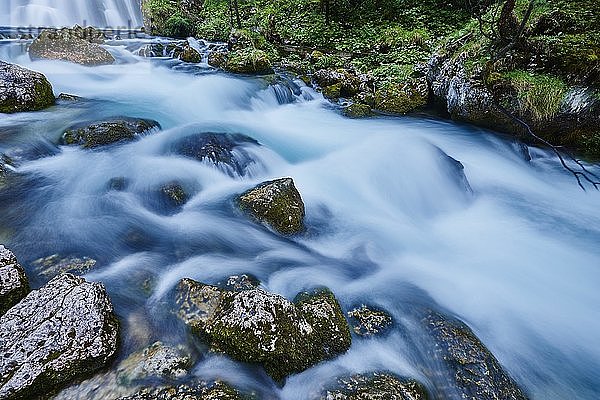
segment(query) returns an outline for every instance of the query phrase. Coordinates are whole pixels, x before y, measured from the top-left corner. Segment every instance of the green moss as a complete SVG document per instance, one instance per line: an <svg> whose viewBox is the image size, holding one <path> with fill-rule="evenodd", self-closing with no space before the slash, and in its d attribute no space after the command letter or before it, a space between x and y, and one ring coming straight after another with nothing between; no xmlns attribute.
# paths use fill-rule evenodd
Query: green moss
<svg viewBox="0 0 600 400"><path fill-rule="evenodd" d="M187 19L178 14L175 14L167 19L165 23L164 32L166 36L177 38L186 38L195 35L195 29L192 23Z"/></svg>
<svg viewBox="0 0 600 400"><path fill-rule="evenodd" d="M411 79L401 84L395 83L386 83L376 90L375 95L375 106L378 110L389 113L404 114L411 112L423 107L427 104L428 96L428 91L426 82L422 79Z"/></svg>
<svg viewBox="0 0 600 400"><path fill-rule="evenodd" d="M343 114L348 117L353 118L363 118L368 117L372 115L371 107L365 104L353 103L343 109Z"/></svg>
<svg viewBox="0 0 600 400"><path fill-rule="evenodd" d="M517 71L506 72L503 76L516 91L517 99L520 110L530 115L533 120L538 122L552 119L559 111L568 87L563 81L558 78L544 74L535 74L525 71L515 70Z"/></svg>
<svg viewBox="0 0 600 400"><path fill-rule="evenodd" d="M270 60L268 56L264 51L251 48L245 48L245 49L233 51L228 53L225 69L234 73L255 74L255 73L262 74L267 74L273 72Z"/></svg>

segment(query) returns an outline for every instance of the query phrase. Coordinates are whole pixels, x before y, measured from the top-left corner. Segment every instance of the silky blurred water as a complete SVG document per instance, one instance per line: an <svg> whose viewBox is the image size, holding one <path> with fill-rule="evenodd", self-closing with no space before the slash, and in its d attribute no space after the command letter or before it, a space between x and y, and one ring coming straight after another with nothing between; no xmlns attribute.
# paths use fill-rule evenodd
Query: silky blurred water
<svg viewBox="0 0 600 400"><path fill-rule="evenodd" d="M81 101L65 102L41 112L0 116L0 150L15 159L19 179L0 193L0 239L13 249L28 271L35 288L45 282L30 269L32 260L55 253L88 256L99 260L98 266L85 277L105 283L125 328L120 358L158 339L171 343L190 339L170 314L169 294L180 278L187 277L211 284L234 274L251 273L261 280L263 287L291 299L300 291L326 285L336 294L345 311L363 303L389 310L397 323L390 334L367 340L355 337L350 352L289 378L280 388L257 367L237 363L219 355L202 353L191 374L204 379L220 379L269 399L312 399L336 377L347 373L386 370L420 380L431 389L431 384L421 365L422 331L411 322L411 311L422 306L437 308L465 320L532 399L600 399L600 233L599 192L581 190L553 155L472 127L425 117L378 117L362 120L346 119L317 93L295 81L234 76L218 72L203 64L193 65L165 59L144 59L133 54L145 41L116 41L108 48L119 59L119 64L92 68L55 61L30 62L19 41L3 41L0 46L0 58L43 72L53 85L56 94L63 92L84 97ZM283 176L292 176L307 206L307 233L287 239L243 217L232 203L235 195L262 181ZM245 148L254 160L245 176L232 175L212 165L176 155L170 150L179 139L198 132L223 132L247 134L261 144ZM120 115L157 119L164 128L135 142L93 151L58 145L61 134L69 125ZM165 210L155 200L160 186L177 180L192 197L181 209ZM114 178L127 183L120 191L110 185ZM450 157L463 163L465 176Z"/></svg>

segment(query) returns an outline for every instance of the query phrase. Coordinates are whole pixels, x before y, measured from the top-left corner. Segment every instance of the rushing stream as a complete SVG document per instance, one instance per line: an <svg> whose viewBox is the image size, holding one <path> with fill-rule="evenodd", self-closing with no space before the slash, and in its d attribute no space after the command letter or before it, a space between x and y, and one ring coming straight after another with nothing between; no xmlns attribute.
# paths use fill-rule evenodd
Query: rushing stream
<svg viewBox="0 0 600 400"><path fill-rule="evenodd" d="M424 117L378 117L362 120L345 119L321 95L297 81L281 76L278 81L229 75L202 64L187 64L164 58L147 59L134 55L147 39L113 41L108 48L118 59L117 65L90 68L57 61L30 61L20 40L0 41L0 58L45 73L57 94L63 92L84 97L81 101L63 101L46 111L0 116L0 151L16 159L19 181L0 193L0 240L13 250L27 269L33 287L39 287L47 279L33 273L32 260L57 253L93 257L99 264L85 278L105 283L123 327L121 358L157 339L171 344L186 341L186 334L170 315L169 293L180 278L187 277L211 284L236 273L252 273L265 288L292 299L299 291L325 285L334 292L345 310L364 303L389 310L397 323L391 333L375 339L355 339L348 353L289 378L280 388L258 368L214 354L200 354L191 374L204 379L220 378L244 390L257 392L263 399L310 399L320 392L322 385L340 374L383 370L429 382L419 365L420 334L407 317L414 305L427 305L457 316L468 324L533 399L600 399L600 194L582 191L553 155L469 126ZM282 176L292 176L307 206L307 233L286 239L240 215L233 206L232 197L257 183ZM58 145L62 131L73 124L122 115L158 120L164 129L131 143L92 151ZM208 131L246 134L259 142L244 151L253 161L242 176L173 153L173 144L189 134ZM160 202L158 187L177 180L192 197L182 208L173 211ZM464 164L464 176L452 158Z"/></svg>

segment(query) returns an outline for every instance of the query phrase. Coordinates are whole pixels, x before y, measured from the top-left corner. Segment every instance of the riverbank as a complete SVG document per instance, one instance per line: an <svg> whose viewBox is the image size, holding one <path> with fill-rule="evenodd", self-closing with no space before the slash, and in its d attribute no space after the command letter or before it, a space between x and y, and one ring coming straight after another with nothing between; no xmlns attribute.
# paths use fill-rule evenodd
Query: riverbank
<svg viewBox="0 0 600 400"><path fill-rule="evenodd" d="M167 2L163 0L146 0L143 7L148 30L166 36L195 36L208 39L243 43L263 59L267 57L272 65L294 72L323 91L325 96L344 107L350 116L367 116L374 112L401 114L427 110L458 120L512 134L528 142L541 145L519 121L524 122L544 140L592 160L600 157L600 40L600 6L594 1L561 0L557 2L538 1L526 22L518 42L490 66L489 62L499 51L491 37L496 27L479 23L473 16L474 11L467 2L448 3L431 0L400 6L393 2L363 2L358 5L341 2L332 3L328 14L323 7L326 2L290 1L239 3L240 26L225 2L210 2L198 7L189 2ZM509 19L517 26L526 16L528 1L517 1ZM477 14L485 21L493 18L491 8Z"/></svg>

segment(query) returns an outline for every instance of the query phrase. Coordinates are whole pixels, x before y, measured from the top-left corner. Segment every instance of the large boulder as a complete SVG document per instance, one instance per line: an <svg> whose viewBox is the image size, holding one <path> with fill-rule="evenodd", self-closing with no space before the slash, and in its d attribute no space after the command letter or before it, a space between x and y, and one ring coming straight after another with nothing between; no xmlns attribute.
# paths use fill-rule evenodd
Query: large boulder
<svg viewBox="0 0 600 400"><path fill-rule="evenodd" d="M145 119L122 117L117 117L112 119L93 123L88 125L78 125L70 128L64 132L62 139L64 144L71 145L80 145L85 148L94 148L121 142L131 141L138 138L143 134L153 129L160 129L160 124L156 121Z"/></svg>
<svg viewBox="0 0 600 400"><path fill-rule="evenodd" d="M356 375L345 378L340 378L338 382L337 388L328 390L322 395L321 400L382 400L386 399L393 400L427 400L428 396L424 387L416 381L411 379L400 378L388 373L371 373L373 374Z"/></svg>
<svg viewBox="0 0 600 400"><path fill-rule="evenodd" d="M345 98L349 98L357 94L360 90L361 81L356 75L345 69L322 69L316 71L313 75L313 81L322 88L323 95L330 99L336 99L341 97Z"/></svg>
<svg viewBox="0 0 600 400"><path fill-rule="evenodd" d="M120 398L119 400L192 400L196 399L209 400L242 400L243 398L237 390L222 382L218 381L210 385L203 384L191 386L185 385L174 387L168 387L146 388L130 396Z"/></svg>
<svg viewBox="0 0 600 400"><path fill-rule="evenodd" d="M238 199L239 207L257 220L269 225L281 234L293 234L301 232L304 228L304 224L305 208L302 199L291 178L281 178L276 180L264 182L240 195Z"/></svg>
<svg viewBox="0 0 600 400"><path fill-rule="evenodd" d="M2 245L0 245L0 316L2 315L26 296L29 291L29 287L27 278L23 269L19 264L14 254Z"/></svg>
<svg viewBox="0 0 600 400"><path fill-rule="evenodd" d="M114 355L117 347L118 333L118 323L114 314L112 305L102 284L86 282L83 278L68 274L64 274L55 278L38 290L32 292L0 318L0 348L3 352L0 362L0 399L32 398L38 394L43 394L77 377L88 374L106 365Z"/></svg>
<svg viewBox="0 0 600 400"><path fill-rule="evenodd" d="M214 52L209 54L208 62L211 66L223 69L230 72L241 74L272 74L273 70L271 62L267 53L262 50L250 47L225 53L221 52Z"/></svg>
<svg viewBox="0 0 600 400"><path fill-rule="evenodd" d="M349 329L338 302L331 292L324 290L309 294L303 294L293 303L279 295L267 292L259 288L239 291L230 291L196 282L190 279L184 279L179 282L177 289L178 316L215 351L223 352L240 361L262 364L268 374L278 381L293 373L300 372L321 361L331 358L348 350L351 340Z"/></svg>
<svg viewBox="0 0 600 400"><path fill-rule="evenodd" d="M208 162L222 169L227 173L232 176L236 175L243 176L247 174L249 166L255 162L245 149L248 146L257 146L258 142L247 136L240 134L204 132L202 133L186 136L174 143L173 150L175 153L204 162Z"/></svg>
<svg viewBox="0 0 600 400"><path fill-rule="evenodd" d="M0 113L10 113L40 110L51 106L55 104L55 99L51 85L43 74L12 64L0 61Z"/></svg>
<svg viewBox="0 0 600 400"><path fill-rule="evenodd" d="M98 44L103 42L102 38L96 34L90 33L89 36L83 28L76 27L74 28L65 28L58 30L44 30L40 34L29 47L29 55L32 60L46 59L53 60L62 60L88 66L92 66L112 64L115 62L115 58L105 49Z"/></svg>
<svg viewBox="0 0 600 400"><path fill-rule="evenodd" d="M397 114L404 114L418 110L426 106L428 102L429 90L426 78L422 77L420 78L409 78L405 81L401 83L387 83L376 89L374 96L375 109L385 112Z"/></svg>
<svg viewBox="0 0 600 400"><path fill-rule="evenodd" d="M437 366L438 373L431 377L436 389L446 397L454 395L466 399L491 400L526 400L525 395L510 376L505 372L499 362L476 336L469 327L460 321L447 318L431 310L425 317L423 321L435 344L430 350L429 356ZM438 368L441 362L442 368Z"/></svg>

